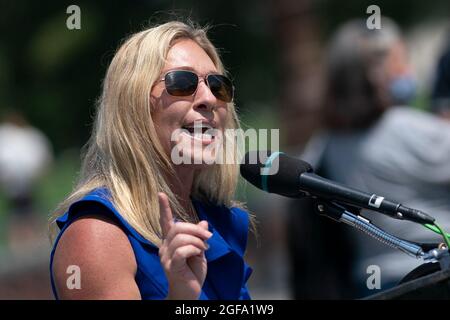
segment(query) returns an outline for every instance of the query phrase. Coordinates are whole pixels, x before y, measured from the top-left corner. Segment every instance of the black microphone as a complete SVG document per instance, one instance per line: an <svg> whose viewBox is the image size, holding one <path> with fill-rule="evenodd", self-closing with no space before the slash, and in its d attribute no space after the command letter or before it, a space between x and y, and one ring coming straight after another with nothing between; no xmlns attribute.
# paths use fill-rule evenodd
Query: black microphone
<svg viewBox="0 0 450 320"><path fill-rule="evenodd" d="M407 220L423 224L434 224L435 219L423 212L418 210L409 208L380 196L360 191L337 183L314 174L311 165L301 160L288 156L282 152L260 151L251 151L246 154L240 166L241 175L254 186L267 192L295 198L300 198L304 196L310 196L317 197L379 212L396 219Z"/></svg>

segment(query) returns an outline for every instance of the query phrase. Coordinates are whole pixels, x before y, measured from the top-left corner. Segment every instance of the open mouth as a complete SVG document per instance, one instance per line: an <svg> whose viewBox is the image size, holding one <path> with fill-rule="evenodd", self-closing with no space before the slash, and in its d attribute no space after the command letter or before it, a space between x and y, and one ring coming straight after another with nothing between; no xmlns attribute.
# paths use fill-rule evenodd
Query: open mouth
<svg viewBox="0 0 450 320"><path fill-rule="evenodd" d="M190 136L194 139L200 140L204 142L210 142L214 140L214 133L216 129L211 126L211 125L204 123L198 123L200 124L195 123L194 125L190 125L182 126L182 129L184 129L184 133L188 134Z"/></svg>

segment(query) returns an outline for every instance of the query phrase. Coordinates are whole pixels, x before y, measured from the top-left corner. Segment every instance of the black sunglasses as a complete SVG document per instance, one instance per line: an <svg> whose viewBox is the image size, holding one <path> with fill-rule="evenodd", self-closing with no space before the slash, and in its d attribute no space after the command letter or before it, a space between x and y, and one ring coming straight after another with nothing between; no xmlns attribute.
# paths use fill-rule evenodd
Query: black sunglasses
<svg viewBox="0 0 450 320"><path fill-rule="evenodd" d="M165 86L168 93L173 96L188 96L194 94L197 89L199 81L199 76L194 72L186 70L173 70L165 74L164 78L160 80L165 82ZM231 80L226 76L218 74L209 74L204 77L205 82L215 97L218 99L228 103L233 100L234 92L234 87Z"/></svg>

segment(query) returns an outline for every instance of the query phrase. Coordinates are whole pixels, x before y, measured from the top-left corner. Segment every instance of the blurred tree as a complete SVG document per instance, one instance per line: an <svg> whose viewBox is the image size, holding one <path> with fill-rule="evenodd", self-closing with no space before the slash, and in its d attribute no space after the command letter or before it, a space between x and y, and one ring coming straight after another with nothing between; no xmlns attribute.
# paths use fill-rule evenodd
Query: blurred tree
<svg viewBox="0 0 450 320"><path fill-rule="evenodd" d="M296 1L288 0L277 1L272 0L272 14L279 52L280 82L280 106L282 123L284 123L284 135L285 143L289 146L303 145L318 126L321 97L321 50L319 21L312 0L300 0Z"/></svg>

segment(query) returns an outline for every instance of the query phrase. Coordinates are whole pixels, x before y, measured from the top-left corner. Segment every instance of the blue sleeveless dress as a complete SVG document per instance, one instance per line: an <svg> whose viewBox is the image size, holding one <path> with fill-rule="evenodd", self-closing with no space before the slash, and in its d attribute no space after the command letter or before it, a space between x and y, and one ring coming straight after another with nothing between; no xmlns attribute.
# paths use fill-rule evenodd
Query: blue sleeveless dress
<svg viewBox="0 0 450 320"><path fill-rule="evenodd" d="M253 270L245 263L243 258L247 241L249 222L248 213L238 208L228 208L224 206L214 206L193 200L193 204L201 220L208 220L209 230L213 234L207 241L209 248L205 253L208 268L206 277L199 300L245 300L250 298L247 286L247 281ZM126 234L129 240L135 255L137 264L137 271L135 277L142 299L165 299L168 293L168 282L158 256L158 247L141 236L118 212L108 198L109 193L107 189L102 188L94 190L78 201L72 204L66 213L56 220L60 230L50 255L50 275L53 294L58 299L52 271L53 257L59 241L63 233L73 221L85 214L93 214L106 216L115 220Z"/></svg>

